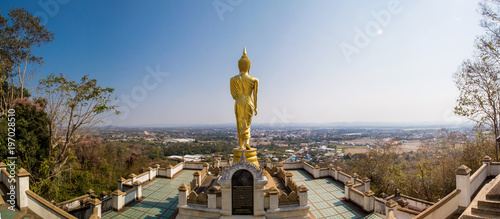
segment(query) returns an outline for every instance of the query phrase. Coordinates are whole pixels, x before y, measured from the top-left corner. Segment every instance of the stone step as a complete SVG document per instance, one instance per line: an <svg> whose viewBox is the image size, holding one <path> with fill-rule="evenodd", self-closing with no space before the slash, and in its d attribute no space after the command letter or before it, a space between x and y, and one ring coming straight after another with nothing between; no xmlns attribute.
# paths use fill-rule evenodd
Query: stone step
<svg viewBox="0 0 500 219"><path fill-rule="evenodd" d="M481 208L481 207L494 208L500 209L500 202L498 201L483 200L479 200L478 203L478 207Z"/></svg>
<svg viewBox="0 0 500 219"><path fill-rule="evenodd" d="M500 209L496 208L485 207L475 208L473 207L471 210L472 213L476 213L488 215L499 217L500 215Z"/></svg>
<svg viewBox="0 0 500 219"><path fill-rule="evenodd" d="M459 219L485 219L487 218L479 216L471 215L461 215L463 216L459 217Z"/></svg>
<svg viewBox="0 0 500 219"><path fill-rule="evenodd" d="M493 200L500 201L500 183L497 182L486 195L486 199L489 200Z"/></svg>

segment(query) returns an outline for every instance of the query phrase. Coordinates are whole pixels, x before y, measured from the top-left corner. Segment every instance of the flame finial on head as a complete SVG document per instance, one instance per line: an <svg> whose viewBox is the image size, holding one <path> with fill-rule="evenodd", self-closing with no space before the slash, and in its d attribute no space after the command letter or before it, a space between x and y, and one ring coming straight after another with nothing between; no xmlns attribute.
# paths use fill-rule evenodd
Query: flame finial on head
<svg viewBox="0 0 500 219"><path fill-rule="evenodd" d="M251 66L251 62L248 57L246 53L246 47L244 47L243 54L239 61L238 60L238 65L240 72L249 72L250 66Z"/></svg>

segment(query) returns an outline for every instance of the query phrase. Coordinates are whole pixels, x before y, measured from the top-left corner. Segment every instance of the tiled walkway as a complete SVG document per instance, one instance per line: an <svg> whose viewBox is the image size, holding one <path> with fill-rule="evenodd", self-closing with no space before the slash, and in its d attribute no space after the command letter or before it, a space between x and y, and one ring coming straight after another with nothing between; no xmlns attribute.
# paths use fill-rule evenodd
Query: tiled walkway
<svg viewBox="0 0 500 219"><path fill-rule="evenodd" d="M294 174L293 178L298 185L304 185L309 188L308 195L308 199L310 207L310 215L317 219L330 218L334 219L361 218L365 218L376 219L381 217L374 214L367 215L363 212L359 210L354 210L345 202L340 200L345 196L343 185L329 178L317 179L313 179L305 172L301 170L292 170L291 172Z"/></svg>
<svg viewBox="0 0 500 219"><path fill-rule="evenodd" d="M113 211L108 211L103 215L102 219L113 218L133 219L148 218L170 218L176 209L178 201L178 188L181 183L188 184L192 179L193 170L185 170L173 179L159 178L144 186L143 191L144 200L134 204L119 212ZM317 179L313 179L305 172L301 170L293 170L294 178L298 185L306 185L309 189L308 196L310 208L311 216L314 219L332 218L333 219L357 218L382 219L374 214L367 215L361 211L357 210L347 205L352 205L352 203L348 204L340 200L344 197L344 189L342 185L329 178Z"/></svg>
<svg viewBox="0 0 500 219"><path fill-rule="evenodd" d="M108 211L103 215L102 219L113 218L133 219L154 218L168 218L173 214L177 207L178 199L178 191L177 189L180 185L182 183L186 184L192 180L194 170L185 170L173 179L158 178L143 187L143 195L145 198L139 202L132 205L125 210L120 212L112 211Z"/></svg>

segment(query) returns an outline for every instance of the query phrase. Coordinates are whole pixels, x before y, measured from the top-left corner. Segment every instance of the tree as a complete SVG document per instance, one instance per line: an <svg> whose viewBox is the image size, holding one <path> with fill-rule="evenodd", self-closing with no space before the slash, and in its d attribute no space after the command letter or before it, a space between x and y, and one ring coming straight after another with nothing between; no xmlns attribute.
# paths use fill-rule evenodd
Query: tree
<svg viewBox="0 0 500 219"><path fill-rule="evenodd" d="M485 34L477 37L476 42L476 50L474 60L465 60L454 75L456 85L460 92L455 109L455 114L466 117L481 126L486 124L493 132L495 138L499 137L499 120L500 98L499 91L500 82L499 78L500 62L500 53L498 50L500 47L500 17L498 14L500 4L500 0L485 0L479 4L481 13L483 18L480 25L486 30ZM495 148L495 159L498 160L498 144Z"/></svg>
<svg viewBox="0 0 500 219"><path fill-rule="evenodd" d="M10 22L0 15L0 40L1 44L0 51L0 96L1 100L0 107L1 115L3 115L8 105L16 98L23 98L26 84L31 80L37 68L43 64L43 58L35 56L32 52L32 47L39 47L54 40L54 34L47 30L44 26L40 24L40 18L32 15L26 10L21 8L14 8L9 11ZM15 92L17 86L20 92Z"/></svg>
<svg viewBox="0 0 500 219"><path fill-rule="evenodd" d="M111 95L114 90L113 88L103 88L97 84L96 79L89 79L86 75L78 82L68 80L63 74L56 76L52 73L47 78L41 79L37 90L39 94L46 102L46 110L49 122L50 146L48 162L46 163L47 179L50 179L56 176L62 171L69 159L73 156L75 144L81 141L97 124L102 123L110 115L120 113L116 110L117 106L109 104L115 99Z"/></svg>
<svg viewBox="0 0 500 219"><path fill-rule="evenodd" d="M48 156L49 146L49 135L47 114L45 113L42 102L35 103L34 101L26 97L24 98L20 98L13 101L10 108L15 109L15 134L14 138L15 142L15 150L16 154L12 156L19 157L16 161L19 167L22 167L31 172L36 181L38 178L38 170L43 160ZM2 128L0 131L0 144L6 147L0 147L0 157L5 160L8 156L7 143L7 128ZM5 119L0 122L0 127L6 127L8 121Z"/></svg>

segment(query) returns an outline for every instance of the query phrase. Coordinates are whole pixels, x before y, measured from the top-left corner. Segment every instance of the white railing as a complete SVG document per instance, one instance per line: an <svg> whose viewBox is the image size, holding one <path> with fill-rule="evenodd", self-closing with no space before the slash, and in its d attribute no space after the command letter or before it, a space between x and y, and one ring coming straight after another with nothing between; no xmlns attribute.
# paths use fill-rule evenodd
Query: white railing
<svg viewBox="0 0 500 219"><path fill-rule="evenodd" d="M184 162L180 162L182 163L179 163L172 168L172 176L174 176L174 175L182 170L183 170L184 165L186 165L186 163ZM202 166L200 169L201 169L204 167Z"/></svg>
<svg viewBox="0 0 500 219"><path fill-rule="evenodd" d="M374 199L374 212L381 214L384 214L385 216L385 201L383 199L376 197Z"/></svg>
<svg viewBox="0 0 500 219"><path fill-rule="evenodd" d="M314 167L313 167L310 165L306 163L303 163L303 167L305 171L306 171L310 174L314 176Z"/></svg>
<svg viewBox="0 0 500 219"><path fill-rule="evenodd" d="M201 162L184 162L184 169L188 169L199 170L203 169L203 164L205 163Z"/></svg>
<svg viewBox="0 0 500 219"><path fill-rule="evenodd" d="M322 177L326 177L329 176L329 169L327 168L323 168L321 169L320 170L320 175L318 176Z"/></svg>
<svg viewBox="0 0 500 219"><path fill-rule="evenodd" d="M39 216L43 218L57 218L76 219L76 217L57 207L46 200L42 198L35 193L27 189L26 193L28 198L28 205L30 210L34 212Z"/></svg>
<svg viewBox="0 0 500 219"><path fill-rule="evenodd" d="M459 203L459 199L460 197L459 195L461 191L457 189L456 189L450 193L445 197L435 204L426 210L422 212L415 217L415 219L438 218L446 218L456 211L458 207Z"/></svg>
<svg viewBox="0 0 500 219"><path fill-rule="evenodd" d="M138 190L134 188L132 189L131 189L127 191L125 196L125 200L124 204L126 205L131 202L135 200L136 195L137 191Z"/></svg>
<svg viewBox="0 0 500 219"><path fill-rule="evenodd" d="M9 178L10 180L9 176L10 176L8 172L4 169L1 169L2 179L2 183L7 187L5 188L10 188L10 186L14 184L14 181L11 182L13 183L9 183Z"/></svg>
<svg viewBox="0 0 500 219"><path fill-rule="evenodd" d="M347 174L340 171L338 173L338 181L342 182L343 183L344 183L351 180L351 176L350 176Z"/></svg>
<svg viewBox="0 0 500 219"><path fill-rule="evenodd" d="M364 194L359 191L355 189L350 189L349 194L349 200L353 202L359 206L363 207L364 205Z"/></svg>
<svg viewBox="0 0 500 219"><path fill-rule="evenodd" d="M141 182L142 183L148 181L149 181L149 171L148 171L146 172L145 172L141 174L139 174L136 178L136 180Z"/></svg>
<svg viewBox="0 0 500 219"><path fill-rule="evenodd" d="M471 195L475 193L480 187L484 181L485 181L488 176L487 167L488 166L487 164L483 164L471 177Z"/></svg>

